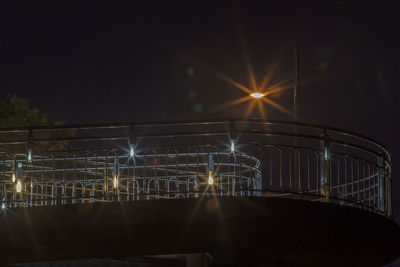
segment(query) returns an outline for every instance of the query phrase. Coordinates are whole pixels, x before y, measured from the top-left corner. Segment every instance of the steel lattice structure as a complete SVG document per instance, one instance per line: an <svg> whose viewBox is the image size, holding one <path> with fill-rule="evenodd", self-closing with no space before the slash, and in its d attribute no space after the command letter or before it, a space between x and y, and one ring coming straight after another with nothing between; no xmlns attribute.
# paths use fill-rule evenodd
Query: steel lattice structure
<svg viewBox="0 0 400 267"><path fill-rule="evenodd" d="M217 121L200 121L79 125L0 129L0 181L2 208L29 207L83 203L102 201L126 201L173 198L193 198L205 196L239 196L300 198L312 201L326 201L363 208L391 217L391 155L385 147L373 139L343 130L304 123L276 121L265 122L254 120L221 120Z"/></svg>

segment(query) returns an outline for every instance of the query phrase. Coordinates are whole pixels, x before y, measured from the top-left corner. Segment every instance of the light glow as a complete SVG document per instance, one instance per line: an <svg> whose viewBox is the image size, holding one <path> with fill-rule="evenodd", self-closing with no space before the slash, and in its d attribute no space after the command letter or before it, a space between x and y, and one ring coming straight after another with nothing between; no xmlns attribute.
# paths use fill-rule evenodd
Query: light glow
<svg viewBox="0 0 400 267"><path fill-rule="evenodd" d="M250 96L254 98L261 98L265 96L264 94L257 92L253 92L255 93L251 93Z"/></svg>
<svg viewBox="0 0 400 267"><path fill-rule="evenodd" d="M212 171L209 171L208 184L211 185L215 182L214 181L212 174Z"/></svg>
<svg viewBox="0 0 400 267"><path fill-rule="evenodd" d="M135 154L134 147L134 146L132 143L130 146L130 157L133 158Z"/></svg>
<svg viewBox="0 0 400 267"><path fill-rule="evenodd" d="M14 183L16 179L15 173L13 173L12 176L12 182Z"/></svg>
<svg viewBox="0 0 400 267"><path fill-rule="evenodd" d="M31 149L29 146L28 151L27 159L29 163L32 163L32 147Z"/></svg>
<svg viewBox="0 0 400 267"><path fill-rule="evenodd" d="M21 193L22 187L21 181L19 179L16 186L16 189L17 193Z"/></svg>
<svg viewBox="0 0 400 267"><path fill-rule="evenodd" d="M327 147L325 147L324 150L324 156L325 160L328 160L329 156L329 152Z"/></svg>
<svg viewBox="0 0 400 267"><path fill-rule="evenodd" d="M233 153L235 152L235 141L236 140L232 139L231 140L230 152Z"/></svg>
<svg viewBox="0 0 400 267"><path fill-rule="evenodd" d="M30 164L32 161L32 151L30 148L28 151L27 158L27 160Z"/></svg>
<svg viewBox="0 0 400 267"><path fill-rule="evenodd" d="M6 208L6 206L4 202L3 201L1 208L3 210L7 209Z"/></svg>
<svg viewBox="0 0 400 267"><path fill-rule="evenodd" d="M118 180L116 176L114 176L114 179L113 184L114 188L117 188L118 184Z"/></svg>

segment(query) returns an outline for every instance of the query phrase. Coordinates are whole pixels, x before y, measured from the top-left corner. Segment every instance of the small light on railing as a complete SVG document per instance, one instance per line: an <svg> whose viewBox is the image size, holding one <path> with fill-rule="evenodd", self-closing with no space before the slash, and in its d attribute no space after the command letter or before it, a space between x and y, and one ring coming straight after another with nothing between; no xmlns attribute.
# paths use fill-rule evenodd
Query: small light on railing
<svg viewBox="0 0 400 267"><path fill-rule="evenodd" d="M135 146L136 142L135 135L135 126L133 125L130 126L129 139L129 144L130 158L134 158L135 154Z"/></svg>
<svg viewBox="0 0 400 267"><path fill-rule="evenodd" d="M329 152L328 147L325 147L324 150L324 156L325 160L328 160L329 158Z"/></svg>
<svg viewBox="0 0 400 267"><path fill-rule="evenodd" d="M231 139L230 151L231 153L235 153L235 140L233 139Z"/></svg>
<svg viewBox="0 0 400 267"><path fill-rule="evenodd" d="M27 161L28 163L32 163L33 145L34 147L33 138L33 130L31 129L30 128L29 133L27 144Z"/></svg>
<svg viewBox="0 0 400 267"><path fill-rule="evenodd" d="M32 151L30 148L28 151L27 157L27 161L30 163L32 163Z"/></svg>
<svg viewBox="0 0 400 267"><path fill-rule="evenodd" d="M19 179L16 185L16 189L17 193L21 193L22 188L22 184L20 180Z"/></svg>
<svg viewBox="0 0 400 267"><path fill-rule="evenodd" d="M209 185L213 185L214 181L212 174L212 171L209 171L208 183Z"/></svg>
<svg viewBox="0 0 400 267"><path fill-rule="evenodd" d="M133 158L135 156L134 145L135 144L130 144L130 158Z"/></svg>
<svg viewBox="0 0 400 267"><path fill-rule="evenodd" d="M118 181L120 170L119 159L117 158L114 159L113 174L114 179L113 182L113 187L116 188L118 187Z"/></svg>
<svg viewBox="0 0 400 267"><path fill-rule="evenodd" d="M214 183L213 175L214 171L214 163L213 156L211 155L209 155L208 170L209 170L208 175L208 184L211 185Z"/></svg>
<svg viewBox="0 0 400 267"><path fill-rule="evenodd" d="M114 188L117 188L118 186L118 181L117 176L114 176L113 185Z"/></svg>
<svg viewBox="0 0 400 267"><path fill-rule="evenodd" d="M12 175L12 181L14 184L16 180L16 176L14 172Z"/></svg>
<svg viewBox="0 0 400 267"><path fill-rule="evenodd" d="M231 122L230 131L229 129L230 145L230 151L231 153L235 153L235 146L237 138L236 129L234 123L235 122Z"/></svg>

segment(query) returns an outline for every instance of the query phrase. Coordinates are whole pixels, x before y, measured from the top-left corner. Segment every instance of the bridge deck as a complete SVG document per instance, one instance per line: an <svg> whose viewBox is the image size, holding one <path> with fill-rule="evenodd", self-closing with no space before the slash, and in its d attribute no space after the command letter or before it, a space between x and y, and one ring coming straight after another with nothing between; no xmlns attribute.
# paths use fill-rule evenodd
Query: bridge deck
<svg viewBox="0 0 400 267"><path fill-rule="evenodd" d="M375 266L382 265L396 258L399 254L399 245L395 243L400 237L399 227L392 221L383 216L359 209L334 204L272 197L232 198L219 198L155 200L124 202L82 204L29 208L16 208L0 214L0 237L1 241L0 258L1 263L23 262L83 258L90 258L149 255L177 253L211 252L216 262L237 263L302 264L306 266L321 265L352 265Z"/></svg>

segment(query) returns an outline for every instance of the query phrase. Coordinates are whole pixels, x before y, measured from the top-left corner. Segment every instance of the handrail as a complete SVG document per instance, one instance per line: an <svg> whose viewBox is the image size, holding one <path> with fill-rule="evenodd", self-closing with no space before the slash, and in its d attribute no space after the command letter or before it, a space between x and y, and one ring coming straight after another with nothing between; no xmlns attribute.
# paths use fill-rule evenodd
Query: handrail
<svg viewBox="0 0 400 267"><path fill-rule="evenodd" d="M153 197L158 199L163 195L170 197L181 197L183 191L189 197L197 197L201 190L208 190L206 179L211 175L215 192L203 192L207 195L238 195L259 196L268 191L305 195L311 192L316 198L327 201L340 199L340 203L358 203L358 207L365 207L391 217L391 172L392 164L390 151L379 142L366 136L335 128L301 122L225 119L202 121L139 122L97 124L0 128L0 202L9 208L20 205L27 207L41 205L65 204L69 202L83 201L102 192L102 200L111 196L119 201ZM84 188L76 188L81 180ZM42 198L51 195L51 201ZM62 144L60 148L53 144ZM17 182L21 182L17 191Z"/></svg>

